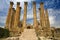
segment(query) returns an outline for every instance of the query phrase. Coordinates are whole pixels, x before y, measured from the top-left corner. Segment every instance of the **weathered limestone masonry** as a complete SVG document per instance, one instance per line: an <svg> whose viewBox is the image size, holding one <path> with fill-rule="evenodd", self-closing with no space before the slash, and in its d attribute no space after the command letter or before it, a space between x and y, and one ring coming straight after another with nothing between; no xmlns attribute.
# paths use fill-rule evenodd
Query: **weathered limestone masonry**
<svg viewBox="0 0 60 40"><path fill-rule="evenodd" d="M39 8L39 12L40 20L40 25L42 28L42 14L41 16L42 12L41 14L41 8Z"/></svg>
<svg viewBox="0 0 60 40"><path fill-rule="evenodd" d="M46 22L45 20L46 24L46 27L50 28L50 24L48 14L48 10L46 8L45 12L45 16Z"/></svg>
<svg viewBox="0 0 60 40"><path fill-rule="evenodd" d="M13 2L10 2L10 5L7 17L6 22L6 27L5 25L6 29L9 29L10 31L10 22L9 24L11 17L11 13L13 5Z"/></svg>
<svg viewBox="0 0 60 40"><path fill-rule="evenodd" d="M44 15L45 17L44 10L44 5L42 1L40 4L40 8L41 10L40 11L41 15L40 16L42 21L41 22L42 31L41 32L41 36L46 36L46 33L45 28L46 28L45 24L45 20Z"/></svg>
<svg viewBox="0 0 60 40"><path fill-rule="evenodd" d="M33 2L33 18L34 22L33 20L34 25L33 23L33 28L36 28L37 26L37 21L36 10L36 4L37 3Z"/></svg>
<svg viewBox="0 0 60 40"><path fill-rule="evenodd" d="M24 11L23 22L23 29L27 27L26 23L27 15L27 7L28 3L26 2L24 2Z"/></svg>
<svg viewBox="0 0 60 40"><path fill-rule="evenodd" d="M41 35L47 37L45 36L50 36L51 34L50 25L48 17L48 13L46 9L46 13L44 15L44 6L42 2L40 4L40 10L41 8L40 13L40 21L42 29ZM43 34L44 33L46 34Z"/></svg>
<svg viewBox="0 0 60 40"><path fill-rule="evenodd" d="M48 36L51 36L51 32L50 25L48 14L48 10L46 8L45 13L45 18L46 30Z"/></svg>
<svg viewBox="0 0 60 40"><path fill-rule="evenodd" d="M14 23L14 22L15 10L13 7L11 12L12 14L11 15L10 26L10 31L9 29L10 33L10 36L13 36L14 25L13 27Z"/></svg>
<svg viewBox="0 0 60 40"><path fill-rule="evenodd" d="M42 1L40 4L41 13L40 11L42 17L41 21L42 19L41 23L42 21L42 26L44 29L45 25L45 21L44 16L45 16L44 13L44 5Z"/></svg>
<svg viewBox="0 0 60 40"><path fill-rule="evenodd" d="M10 30L11 28L10 32L11 31L13 30L14 20L15 10L16 9L12 8L11 13L10 25Z"/></svg>
<svg viewBox="0 0 60 40"><path fill-rule="evenodd" d="M40 29L39 34L40 32L39 36L42 36L43 35L42 24L42 17L41 8L39 8L39 12L40 20L40 27L41 25Z"/></svg>
<svg viewBox="0 0 60 40"><path fill-rule="evenodd" d="M15 30L19 29L18 28L18 24L20 21L20 10L21 12L20 2L17 2L16 12L15 15L14 26Z"/></svg>
<svg viewBox="0 0 60 40"><path fill-rule="evenodd" d="M14 19L16 11L13 7L13 11L11 12L13 12L12 17L12 24L11 22L12 26L12 30L14 30L14 23L15 17Z"/></svg>
<svg viewBox="0 0 60 40"><path fill-rule="evenodd" d="M38 40L38 38L36 34L35 29L24 29L24 31L21 35L19 39L20 40Z"/></svg>
<svg viewBox="0 0 60 40"><path fill-rule="evenodd" d="M16 36L21 35L19 34L20 30L20 29L18 25L20 21L20 13L21 11L20 2L17 2L17 7L15 12L15 10L13 11L12 9L12 12L14 12L12 16L12 18L11 22L12 20L11 24L12 26L11 27L10 36Z"/></svg>

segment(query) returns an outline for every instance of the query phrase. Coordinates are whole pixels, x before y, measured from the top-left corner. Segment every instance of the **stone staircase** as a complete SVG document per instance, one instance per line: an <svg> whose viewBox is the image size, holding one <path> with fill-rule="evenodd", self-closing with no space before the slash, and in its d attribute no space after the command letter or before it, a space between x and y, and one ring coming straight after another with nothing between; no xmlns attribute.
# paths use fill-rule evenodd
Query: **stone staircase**
<svg viewBox="0 0 60 40"><path fill-rule="evenodd" d="M45 37L42 36L38 37L37 36L35 30L36 29L24 29L24 32L20 35L22 36L14 37L9 37L5 40L52 40Z"/></svg>
<svg viewBox="0 0 60 40"><path fill-rule="evenodd" d="M37 35L36 37L35 29L24 29L24 31L20 37L20 39L18 40L38 40Z"/></svg>

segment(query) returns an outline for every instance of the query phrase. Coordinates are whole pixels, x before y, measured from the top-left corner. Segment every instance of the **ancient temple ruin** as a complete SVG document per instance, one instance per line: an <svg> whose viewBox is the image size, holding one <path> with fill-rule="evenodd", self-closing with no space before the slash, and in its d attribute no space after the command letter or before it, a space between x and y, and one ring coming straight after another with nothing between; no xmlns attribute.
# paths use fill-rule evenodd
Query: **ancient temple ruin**
<svg viewBox="0 0 60 40"><path fill-rule="evenodd" d="M42 2L40 3L40 8L38 9L39 10L39 16L40 16L40 23L38 24L38 21L37 21L37 15L36 15L36 2L31 3L33 4L33 25L29 25L26 23L26 19L27 19L27 5L28 5L28 2L24 2L24 15L23 15L23 19L21 23L20 18L21 15L20 14L21 14L21 9L22 9L20 5L20 2L17 2L16 11L15 8L13 8L13 4L14 4L13 2L10 2L10 7L9 7L8 15L7 14L6 25L5 26L6 29L9 29L10 32L11 32L11 36L15 36L16 35L16 36L20 36L21 34L23 34L26 29L28 30L28 29L32 29L32 31L35 31L36 32L36 34L39 38L40 36L44 36L44 37L51 37L52 35L51 35L50 22L49 23L48 10L47 9L44 9L44 3ZM44 11L46 12L44 13ZM28 25L28 26L27 25ZM33 30L34 29L34 30Z"/></svg>

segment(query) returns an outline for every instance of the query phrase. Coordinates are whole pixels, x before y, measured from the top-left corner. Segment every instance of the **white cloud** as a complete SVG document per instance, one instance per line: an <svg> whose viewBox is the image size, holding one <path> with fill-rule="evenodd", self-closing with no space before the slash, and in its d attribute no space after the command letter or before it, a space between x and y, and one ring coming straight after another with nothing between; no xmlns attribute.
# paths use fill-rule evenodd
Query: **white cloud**
<svg viewBox="0 0 60 40"><path fill-rule="evenodd" d="M33 18L33 12L32 7L31 9L27 11L27 19L29 19Z"/></svg>
<svg viewBox="0 0 60 40"><path fill-rule="evenodd" d="M60 14L60 9L50 9L52 8L48 9L48 13L51 15L55 15Z"/></svg>
<svg viewBox="0 0 60 40"><path fill-rule="evenodd" d="M60 26L59 24L60 22L57 18L57 20L55 19L59 16L57 15L60 14L60 9L48 9L49 17L50 22L51 26L55 26L56 27Z"/></svg>
<svg viewBox="0 0 60 40"><path fill-rule="evenodd" d="M52 16L55 14L53 9L48 9L49 17L50 23L52 26L55 22L55 17L57 16Z"/></svg>
<svg viewBox="0 0 60 40"><path fill-rule="evenodd" d="M50 23L52 26L55 22L55 16L49 16Z"/></svg>
<svg viewBox="0 0 60 40"><path fill-rule="evenodd" d="M33 18L33 15L27 15L27 19L29 19Z"/></svg>

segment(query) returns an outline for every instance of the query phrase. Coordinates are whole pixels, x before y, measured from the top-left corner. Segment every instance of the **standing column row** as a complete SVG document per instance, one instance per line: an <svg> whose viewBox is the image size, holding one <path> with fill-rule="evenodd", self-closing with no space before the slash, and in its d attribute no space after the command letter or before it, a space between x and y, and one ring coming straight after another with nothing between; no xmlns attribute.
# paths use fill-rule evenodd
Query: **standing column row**
<svg viewBox="0 0 60 40"><path fill-rule="evenodd" d="M48 14L48 10L46 8L45 12L45 16L46 22L46 27L48 27L49 29L50 25Z"/></svg>
<svg viewBox="0 0 60 40"><path fill-rule="evenodd" d="M48 14L48 10L46 8L45 13L45 23L46 21L45 25L46 23L46 29L47 27L46 32L47 30L47 35L51 36L50 24Z"/></svg>
<svg viewBox="0 0 60 40"><path fill-rule="evenodd" d="M14 19L15 17L14 24L14 28L17 28L18 26L19 21L20 23L20 10L21 12L20 2L17 2L17 4L15 16Z"/></svg>
<svg viewBox="0 0 60 40"><path fill-rule="evenodd" d="M39 8L39 12L40 18L40 25L42 28L42 14L41 16L42 12L41 14L41 8Z"/></svg>
<svg viewBox="0 0 60 40"><path fill-rule="evenodd" d="M10 30L10 23L11 17L11 13L13 6L13 2L10 2L10 5L7 17L6 22L6 23L5 27Z"/></svg>
<svg viewBox="0 0 60 40"><path fill-rule="evenodd" d="M45 26L45 20L44 15L45 17L44 10L44 6L43 2L40 3L40 7L41 11L40 9L40 14L41 20L40 18L41 22L40 20L42 28L46 27Z"/></svg>
<svg viewBox="0 0 60 40"><path fill-rule="evenodd" d="M12 7L12 13L11 11L12 14L11 16L10 27L12 31L14 27L14 18L16 10L13 8Z"/></svg>
<svg viewBox="0 0 60 40"><path fill-rule="evenodd" d="M27 4L29 3L25 2L24 3L24 10L23 21L23 28L27 27L26 23L27 15Z"/></svg>
<svg viewBox="0 0 60 40"><path fill-rule="evenodd" d="M36 28L37 26L37 21L36 10L36 4L37 3L33 2L33 21L34 19L33 24L34 22L33 27Z"/></svg>

